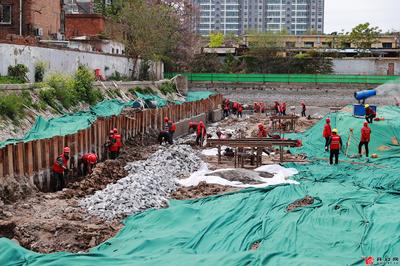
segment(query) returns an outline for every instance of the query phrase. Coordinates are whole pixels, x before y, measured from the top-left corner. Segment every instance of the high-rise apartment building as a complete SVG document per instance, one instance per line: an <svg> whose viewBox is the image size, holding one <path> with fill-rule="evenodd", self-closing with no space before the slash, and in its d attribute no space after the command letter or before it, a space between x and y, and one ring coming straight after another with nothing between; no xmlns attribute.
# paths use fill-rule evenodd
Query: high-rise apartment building
<svg viewBox="0 0 400 266"><path fill-rule="evenodd" d="M239 33L241 24L240 21L240 0L194 0L195 4L197 4L198 8L198 12L199 16L197 29L198 33L202 35L208 35L212 32L221 32L225 34L231 33L235 34Z"/></svg>
<svg viewBox="0 0 400 266"><path fill-rule="evenodd" d="M256 31L260 32L271 31L275 32L280 31L286 31L291 34L300 35L309 32L323 33L324 25L324 0L194 0L199 9L199 21L197 29L198 33L202 35L207 35L211 32L218 31L224 33L232 32L239 35L247 32Z"/></svg>

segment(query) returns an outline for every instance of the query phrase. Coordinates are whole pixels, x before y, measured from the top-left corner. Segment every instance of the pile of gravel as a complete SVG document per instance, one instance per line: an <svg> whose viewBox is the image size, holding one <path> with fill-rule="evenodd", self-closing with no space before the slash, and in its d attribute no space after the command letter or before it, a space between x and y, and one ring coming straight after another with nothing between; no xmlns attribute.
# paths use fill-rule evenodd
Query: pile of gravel
<svg viewBox="0 0 400 266"><path fill-rule="evenodd" d="M161 208L167 206L167 196L177 189L176 178L186 178L199 169L202 161L191 147L186 145L176 145L168 147L162 147L145 161L139 161L128 164L125 168L129 173L126 177L121 179L114 184L108 185L104 190L98 191L93 195L80 201L80 205L88 210L90 214L99 216L108 220L118 217L122 217L151 208Z"/></svg>

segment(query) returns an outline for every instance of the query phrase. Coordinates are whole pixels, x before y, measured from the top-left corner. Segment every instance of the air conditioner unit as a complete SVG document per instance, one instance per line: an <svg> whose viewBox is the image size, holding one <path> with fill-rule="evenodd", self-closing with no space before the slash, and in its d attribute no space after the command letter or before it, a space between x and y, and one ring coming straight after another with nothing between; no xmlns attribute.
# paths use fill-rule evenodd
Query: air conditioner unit
<svg viewBox="0 0 400 266"><path fill-rule="evenodd" d="M34 31L34 35L37 36L43 36L43 28L35 28Z"/></svg>

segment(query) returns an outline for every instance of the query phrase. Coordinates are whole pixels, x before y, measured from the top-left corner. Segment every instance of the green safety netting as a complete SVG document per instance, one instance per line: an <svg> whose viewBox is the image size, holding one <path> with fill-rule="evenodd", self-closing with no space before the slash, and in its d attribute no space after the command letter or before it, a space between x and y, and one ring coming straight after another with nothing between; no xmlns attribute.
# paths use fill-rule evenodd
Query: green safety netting
<svg viewBox="0 0 400 266"><path fill-rule="evenodd" d="M190 102L197 101L209 98L210 96L215 94L215 92L203 91L190 91L189 93L188 91L186 98L186 102Z"/></svg>
<svg viewBox="0 0 400 266"><path fill-rule="evenodd" d="M371 125L372 130L371 151L380 155L380 159L367 162L365 158L356 160L342 157L345 161L336 166L329 166L327 162L316 158L328 158L323 148L322 129L324 122L322 121L303 134L291 137L302 137L304 146L297 152L307 152L312 160L310 164L297 164L291 163L286 166L298 168L299 174L294 178L301 184L273 186L261 189L248 189L238 192L189 201L171 201L169 209L151 210L130 217L125 220L125 226L115 237L92 249L87 253L73 254L69 253L39 254L24 249L7 239L0 239L0 265L188 265L366 265L362 257L373 256L377 262L378 257L391 259L400 255L400 147L392 144L392 136L398 136L400 130L399 109L394 107L378 107L378 115L386 119ZM348 128L354 128L357 135L364 120L352 117L350 112L341 112L328 115L345 140ZM292 212L286 212L287 205L310 194L316 199L312 205L300 208ZM251 250L252 245L257 242L261 242L257 250ZM351 153L356 153L355 142L350 147ZM382 146L387 146L391 150L383 151L377 150Z"/></svg>
<svg viewBox="0 0 400 266"><path fill-rule="evenodd" d="M187 77L189 81L219 82L230 82L234 83L241 82L246 82L263 83L267 82L290 83L354 83L377 84L381 84L398 79L400 76L378 76L356 75L333 75L311 74L239 74L217 73L165 73L165 78L171 78L177 75L182 75Z"/></svg>
<svg viewBox="0 0 400 266"><path fill-rule="evenodd" d="M114 99L112 100L106 100L101 102L90 108L90 110L65 115L47 120L40 116L38 116L31 130L21 139L10 139L0 143L0 147L4 147L5 145L22 141L26 142L38 139L50 138L57 135L62 136L75 133L80 130L87 128L99 117L106 117L120 114L123 108L132 104L132 102L124 102Z"/></svg>

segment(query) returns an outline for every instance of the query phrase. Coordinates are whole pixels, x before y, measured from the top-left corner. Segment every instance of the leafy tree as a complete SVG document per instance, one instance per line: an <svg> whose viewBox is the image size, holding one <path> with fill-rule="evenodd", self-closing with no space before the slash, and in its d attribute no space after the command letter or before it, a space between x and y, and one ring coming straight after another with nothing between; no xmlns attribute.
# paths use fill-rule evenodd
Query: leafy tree
<svg viewBox="0 0 400 266"><path fill-rule="evenodd" d="M220 59L217 55L213 54L197 54L199 55L195 55L193 60L190 65L190 71L194 73L218 73L222 71L223 66Z"/></svg>
<svg viewBox="0 0 400 266"><path fill-rule="evenodd" d="M364 24L360 24L353 28L351 32L348 32L342 35L342 40L341 38L342 43L346 43L344 42L350 43L354 45L356 49L358 49L362 51L371 48L372 44L376 43L378 40L381 30L377 27L373 27L368 23L362 23Z"/></svg>
<svg viewBox="0 0 400 266"><path fill-rule="evenodd" d="M179 1L172 3L166 3L159 1L153 3L145 0L114 0L112 6L107 8L106 13L107 17L112 23L112 34L125 44L125 54L133 59L134 65L133 69L136 69L138 59L158 61L170 61L175 52L181 48L181 44L186 42L184 41L190 33L185 27L191 23L183 23L186 21L182 17L182 13L185 9L182 9Z"/></svg>
<svg viewBox="0 0 400 266"><path fill-rule="evenodd" d="M219 33L211 33L209 37L210 38L209 42L209 46L210 48L214 48L221 47L224 43L224 35L222 33L218 32Z"/></svg>

